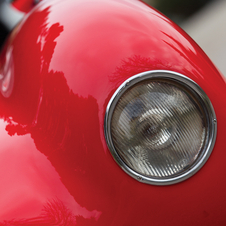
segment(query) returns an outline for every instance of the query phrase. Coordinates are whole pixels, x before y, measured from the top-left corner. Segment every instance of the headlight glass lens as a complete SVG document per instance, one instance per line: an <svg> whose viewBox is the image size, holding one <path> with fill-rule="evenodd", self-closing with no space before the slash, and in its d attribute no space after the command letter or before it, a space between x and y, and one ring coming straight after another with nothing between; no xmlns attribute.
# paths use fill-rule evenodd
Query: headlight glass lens
<svg viewBox="0 0 226 226"><path fill-rule="evenodd" d="M132 176L137 179L141 179L145 182L155 184L169 184L181 181L198 170L208 157L211 151L215 137L216 123L215 115L211 104L207 97L197 84L179 74L164 71L141 74L125 82L116 92L109 104L106 116L106 136L109 147L113 155L122 168Z"/></svg>

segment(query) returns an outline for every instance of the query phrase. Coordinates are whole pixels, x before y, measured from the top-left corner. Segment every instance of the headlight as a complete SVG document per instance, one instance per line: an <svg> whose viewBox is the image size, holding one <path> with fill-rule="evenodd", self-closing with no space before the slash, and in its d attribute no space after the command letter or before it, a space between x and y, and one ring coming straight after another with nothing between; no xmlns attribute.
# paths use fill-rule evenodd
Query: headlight
<svg viewBox="0 0 226 226"><path fill-rule="evenodd" d="M105 135L108 146L114 158L121 167L130 175L136 179L145 183L163 185L176 183L189 177L199 170L208 158L213 148L216 136L216 117L211 103L209 99L202 89L194 82L190 79L178 73L167 71L152 71L139 74L132 77L123 83L113 95L107 107L105 119Z"/></svg>

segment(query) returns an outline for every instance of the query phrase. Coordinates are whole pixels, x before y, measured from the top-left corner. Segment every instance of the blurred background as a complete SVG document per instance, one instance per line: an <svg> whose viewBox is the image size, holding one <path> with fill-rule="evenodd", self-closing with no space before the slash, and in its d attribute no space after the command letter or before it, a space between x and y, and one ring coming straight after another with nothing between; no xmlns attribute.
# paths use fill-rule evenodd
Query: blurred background
<svg viewBox="0 0 226 226"><path fill-rule="evenodd" d="M188 18L193 15L198 11L204 7L204 6L213 1L214 0L142 0L157 9L175 22L179 24L180 24Z"/></svg>
<svg viewBox="0 0 226 226"><path fill-rule="evenodd" d="M223 74L226 78L226 0L161 0L142 0L152 6L164 14L184 29L200 46Z"/></svg>

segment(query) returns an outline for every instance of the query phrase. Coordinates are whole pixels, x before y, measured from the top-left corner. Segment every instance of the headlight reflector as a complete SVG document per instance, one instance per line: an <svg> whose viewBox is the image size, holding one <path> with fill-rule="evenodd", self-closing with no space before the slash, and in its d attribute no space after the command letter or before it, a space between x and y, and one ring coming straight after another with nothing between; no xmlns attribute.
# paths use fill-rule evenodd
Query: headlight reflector
<svg viewBox="0 0 226 226"><path fill-rule="evenodd" d="M152 184L172 184L183 180L191 176L202 166L209 156L212 150L216 135L216 117L212 106L208 98L198 85L186 77L177 73L166 71L151 71L134 76L121 85L115 93L109 103L107 108L105 122L105 135L109 148L115 159L123 169L133 177L144 182Z"/></svg>

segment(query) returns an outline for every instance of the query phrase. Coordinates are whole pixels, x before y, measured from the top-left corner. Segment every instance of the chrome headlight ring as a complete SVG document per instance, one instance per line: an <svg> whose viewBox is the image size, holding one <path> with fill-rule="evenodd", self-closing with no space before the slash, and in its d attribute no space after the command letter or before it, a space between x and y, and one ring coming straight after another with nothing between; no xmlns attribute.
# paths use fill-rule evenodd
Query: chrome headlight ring
<svg viewBox="0 0 226 226"><path fill-rule="evenodd" d="M124 171L134 178L141 182L157 185L167 185L177 183L190 177L202 167L210 155L215 142L217 129L216 116L212 105L209 99L202 89L193 81L184 75L171 71L158 70L154 71L149 71L138 74L126 80L115 92L108 104L105 116L105 136L108 147L116 161Z"/></svg>

